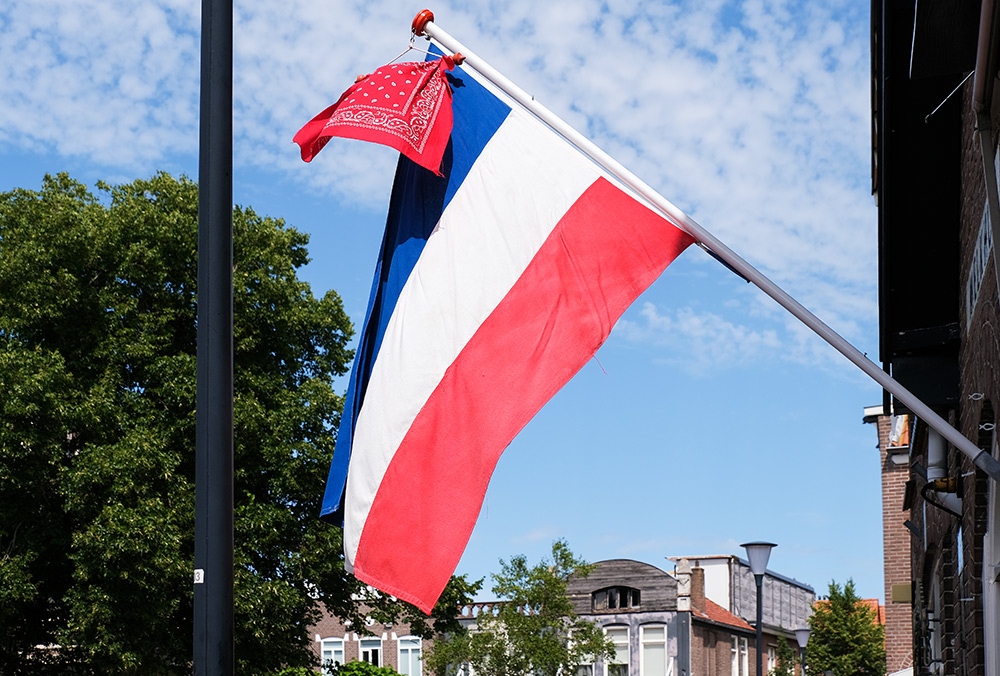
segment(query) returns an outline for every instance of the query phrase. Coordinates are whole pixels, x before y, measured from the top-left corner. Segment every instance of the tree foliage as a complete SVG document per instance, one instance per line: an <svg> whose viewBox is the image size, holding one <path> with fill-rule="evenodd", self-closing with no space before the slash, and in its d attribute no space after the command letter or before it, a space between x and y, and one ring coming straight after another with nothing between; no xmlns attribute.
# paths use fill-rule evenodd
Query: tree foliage
<svg viewBox="0 0 1000 676"><path fill-rule="evenodd" d="M181 673L191 671L198 194L196 184L164 174L112 188L99 182L97 196L62 173L45 179L40 191L16 190L0 196L0 405L0 673ZM366 589L343 570L340 531L316 519L342 405L332 381L347 370L352 328L335 291L317 299L295 271L307 262L308 235L240 206L234 209L235 606L237 671L253 675L309 662L307 629L323 601L335 615L365 627L361 601L382 617L418 616L416 610Z"/></svg>
<svg viewBox="0 0 1000 676"><path fill-rule="evenodd" d="M798 661L795 650L784 636L778 636L776 655L776 665L769 673L770 676L795 676L795 668Z"/></svg>
<svg viewBox="0 0 1000 676"><path fill-rule="evenodd" d="M807 648L807 668L810 673L821 673L832 671L835 676L884 676L886 672L884 636L884 628L879 623L874 610L862 602L855 592L853 580L849 579L842 588L835 582L830 582L828 599L815 603L814 614L809 618L811 632Z"/></svg>
<svg viewBox="0 0 1000 676"><path fill-rule="evenodd" d="M358 660L336 665L333 665L327 673L331 676L400 676L392 667L376 666L367 662Z"/></svg>
<svg viewBox="0 0 1000 676"><path fill-rule="evenodd" d="M475 629L467 633L449 636L436 642L425 660L426 666L439 673L468 663L477 676L550 676L575 672L576 666L614 655L613 645L597 625L578 616L566 591L570 576L586 576L593 568L574 556L565 542L560 540L553 544L551 561L545 560L531 567L524 556L515 556L508 562L501 561L501 572L493 575L493 593L502 601L493 607L493 612L479 615Z"/></svg>

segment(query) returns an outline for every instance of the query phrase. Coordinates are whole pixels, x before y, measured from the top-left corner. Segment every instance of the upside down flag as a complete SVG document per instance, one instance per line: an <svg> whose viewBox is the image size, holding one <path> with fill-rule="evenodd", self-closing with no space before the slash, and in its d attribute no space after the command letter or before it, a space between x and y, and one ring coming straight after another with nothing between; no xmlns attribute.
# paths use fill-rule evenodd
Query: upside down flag
<svg viewBox="0 0 1000 676"><path fill-rule="evenodd" d="M626 308L692 241L691 237L620 189L588 160L530 115L505 103L460 68L449 75L453 94L453 131L438 176L401 156L396 173L384 238L347 396L322 510L323 519L344 523L345 561L357 578L429 612L458 564L476 522L494 467L506 446L543 405L594 355Z"/></svg>

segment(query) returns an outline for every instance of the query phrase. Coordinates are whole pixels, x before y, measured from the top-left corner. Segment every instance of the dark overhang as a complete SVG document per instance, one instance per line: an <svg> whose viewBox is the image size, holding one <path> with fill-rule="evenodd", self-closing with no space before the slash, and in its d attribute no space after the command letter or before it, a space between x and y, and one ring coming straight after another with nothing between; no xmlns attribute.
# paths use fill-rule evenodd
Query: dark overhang
<svg viewBox="0 0 1000 676"><path fill-rule="evenodd" d="M968 0L872 0L872 88L873 188L879 208L879 270L880 360L893 377L932 407L953 406L958 397L959 237L963 92L948 97L974 67L979 4Z"/></svg>

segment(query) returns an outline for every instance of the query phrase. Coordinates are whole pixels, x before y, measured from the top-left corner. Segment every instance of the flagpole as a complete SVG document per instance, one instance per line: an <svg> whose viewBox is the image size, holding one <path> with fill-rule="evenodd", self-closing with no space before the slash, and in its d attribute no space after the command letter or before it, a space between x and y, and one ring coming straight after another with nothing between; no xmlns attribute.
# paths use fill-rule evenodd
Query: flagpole
<svg viewBox="0 0 1000 676"><path fill-rule="evenodd" d="M682 211L589 140L480 58L472 51L434 23L433 12L425 9L415 16L412 26L415 35L431 37L452 53L461 52L465 59L465 65L472 68L534 115L694 238L697 242L743 277L754 284L857 366L968 457L994 480L1000 482L1000 463L988 451L981 449L811 312Z"/></svg>

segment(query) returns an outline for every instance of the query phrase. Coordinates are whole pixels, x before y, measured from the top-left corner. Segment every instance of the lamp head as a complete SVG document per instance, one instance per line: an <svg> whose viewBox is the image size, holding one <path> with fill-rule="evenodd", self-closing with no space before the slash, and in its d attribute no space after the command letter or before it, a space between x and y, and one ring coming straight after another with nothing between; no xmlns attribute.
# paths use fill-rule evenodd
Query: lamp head
<svg viewBox="0 0 1000 676"><path fill-rule="evenodd" d="M771 549L777 546L776 544L767 542L750 542L740 545L745 549L751 570L754 575L762 575L765 573Z"/></svg>
<svg viewBox="0 0 1000 676"><path fill-rule="evenodd" d="M796 640L800 648L805 648L807 644L811 632L811 628L800 628L795 630L795 634Z"/></svg>

